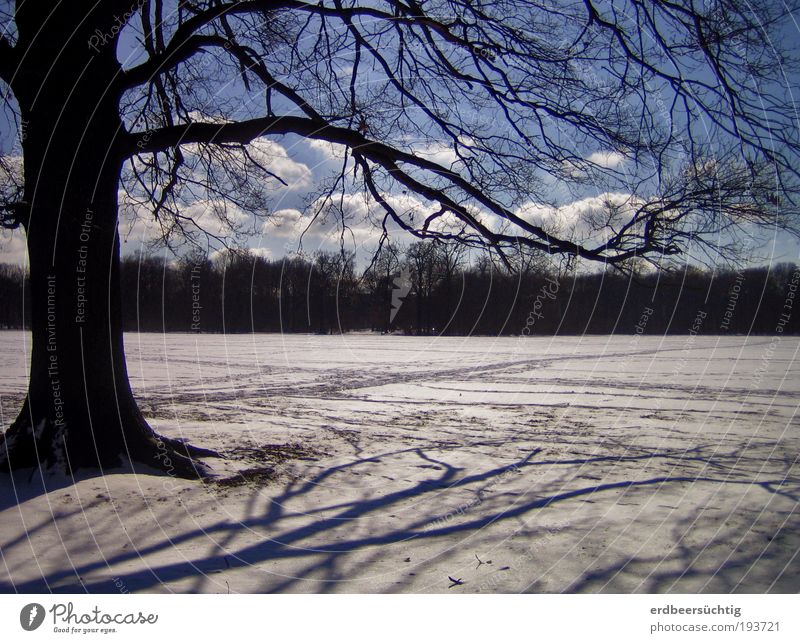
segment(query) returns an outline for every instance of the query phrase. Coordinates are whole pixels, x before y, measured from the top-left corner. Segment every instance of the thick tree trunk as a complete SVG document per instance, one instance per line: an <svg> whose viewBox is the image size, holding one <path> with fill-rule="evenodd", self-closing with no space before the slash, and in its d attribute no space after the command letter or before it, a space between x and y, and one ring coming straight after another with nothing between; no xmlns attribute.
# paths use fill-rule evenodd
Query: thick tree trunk
<svg viewBox="0 0 800 643"><path fill-rule="evenodd" d="M87 24L74 24L86 16L83 7L49 7L43 15L53 14L27 50L29 56L13 89L26 122L26 137L23 145L25 168L25 200L31 207L25 227L29 252L32 347L29 387L22 411L0 441L0 467L7 470L34 467L56 467L69 471L87 467L115 467L138 462L184 477L208 473L190 457L214 454L157 436L142 417L130 389L124 354L119 287L119 241L117 233L117 191L123 155L119 141L123 131L118 112L118 97L108 90L119 69L113 42L95 50L87 45L95 27L115 24L109 9L96 8L88 15ZM31 21L32 0L26 0L18 18L21 43L41 20Z"/></svg>

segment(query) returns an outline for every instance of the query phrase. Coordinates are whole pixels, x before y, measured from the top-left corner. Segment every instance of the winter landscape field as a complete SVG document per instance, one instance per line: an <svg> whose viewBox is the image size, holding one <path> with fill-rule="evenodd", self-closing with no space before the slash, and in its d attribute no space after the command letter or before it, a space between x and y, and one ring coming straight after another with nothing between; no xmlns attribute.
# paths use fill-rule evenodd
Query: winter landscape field
<svg viewBox="0 0 800 643"><path fill-rule="evenodd" d="M800 588L800 430L797 413L800 396L799 338L596 336L548 338L407 337L352 334L343 336L127 334L126 345L131 382L146 417L158 432L218 449L227 457L205 461L219 474L212 481L192 482L145 472L84 472L78 480L18 474L0 495L0 590L7 592L560 592L797 592ZM0 332L0 420L7 427L18 412L26 385L27 333Z"/></svg>

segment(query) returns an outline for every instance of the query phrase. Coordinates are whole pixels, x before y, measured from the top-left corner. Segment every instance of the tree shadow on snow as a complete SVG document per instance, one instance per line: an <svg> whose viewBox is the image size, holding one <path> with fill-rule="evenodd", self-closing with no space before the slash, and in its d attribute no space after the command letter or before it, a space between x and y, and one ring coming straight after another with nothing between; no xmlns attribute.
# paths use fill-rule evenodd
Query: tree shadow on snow
<svg viewBox="0 0 800 643"><path fill-rule="evenodd" d="M510 464L472 472L444 460L448 445L427 449L413 448L356 458L283 483L249 491L244 518L223 518L205 523L184 519L174 533L163 533L143 544L91 557L91 562L69 564L36 580L13 581L13 569L0 584L2 592L118 592L122 581L126 592L170 591L170 584L178 584L183 591L225 591L221 579L240 570L261 575L260 592L327 591L357 575L387 576L381 553L398 544L443 546L439 559L494 524L518 529L538 511L619 492L632 493L640 489L655 490L696 483L749 486L796 503L798 480L785 474L762 480L731 474L730 462L741 456L697 448L687 451L644 452L635 455L545 459L537 448ZM765 578L775 581L763 586L773 591L795 591L798 566L797 515L792 512L774 534L767 534L762 544L742 538L740 548L726 556L705 556L735 536L721 530L709 541L690 543L686 536L692 524L671 522L673 550L655 555L634 555L588 569L566 589L571 592L624 591L669 592L690 580L700 583L702 592L752 591ZM401 458L405 467L425 468L424 480L399 480L400 475L349 500L336 492L345 476L365 475L366 469L397 474L390 462ZM603 467L614 464L613 472L651 460L669 462L669 474L603 482L610 477ZM548 484L533 484L521 491L508 489L509 476L527 476L537 468L567 472ZM0 545L0 552L9 552L52 525L46 518L29 525L25 535ZM227 490L211 489L207 510L224 505ZM155 522L175 523L175 512L164 504ZM535 589L535 569L519 591ZM580 524L566 526L575 540L582 536ZM19 501L37 495L33 485L27 485ZM292 574L287 574L280 564L293 561ZM114 526L98 526L95 537ZM93 546L87 535L84 554ZM528 537L538 537L528 529Z"/></svg>

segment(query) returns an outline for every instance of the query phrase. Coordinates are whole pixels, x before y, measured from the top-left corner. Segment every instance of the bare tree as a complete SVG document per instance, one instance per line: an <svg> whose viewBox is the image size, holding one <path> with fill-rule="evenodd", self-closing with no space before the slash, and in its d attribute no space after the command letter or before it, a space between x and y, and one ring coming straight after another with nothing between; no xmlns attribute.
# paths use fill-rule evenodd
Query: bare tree
<svg viewBox="0 0 800 643"><path fill-rule="evenodd" d="M453 302L454 278L464 265L466 261L466 248L457 242L451 241L438 244L435 249L437 266L440 276L441 286L443 293L443 301L444 317L440 322L441 332L446 332L452 318L453 313L451 309Z"/></svg>
<svg viewBox="0 0 800 643"><path fill-rule="evenodd" d="M328 334L331 330L333 321L342 330L342 319L333 320L329 318L331 303L336 310L340 310L339 304L341 299L349 298L352 293L354 282L354 257L352 253L318 251L314 257L313 267L309 275L311 286L308 292L313 292L317 305L318 327L316 331L320 334Z"/></svg>
<svg viewBox="0 0 800 643"><path fill-rule="evenodd" d="M411 244L407 249L404 260L409 275L412 291L415 297L416 311L416 326L415 330L417 334L425 334L430 332L432 327L431 304L432 293L442 277L437 270L437 254L435 245L431 242L425 241L419 241Z"/></svg>
<svg viewBox="0 0 800 643"><path fill-rule="evenodd" d="M316 213L355 192L367 196L376 225L392 224L417 237L489 248L500 259L519 247L613 263L644 257L656 263L690 248L734 244L737 231L753 226L790 226L795 219L800 146L787 82L794 70L780 30L792 7L767 0L658 1L538 0L324 0L312 3L299 0L120 0L59 2L20 0L1 11L0 70L9 109L17 110L24 168L4 160L3 226L24 226L30 260L33 340L30 382L24 408L4 438L2 462L12 468L61 463L69 467L116 465L129 458L192 475L205 471L192 459L207 452L156 436L141 416L128 384L120 319L118 214L121 208L154 216L169 245L236 242L269 213L269 192L283 180L269 162L273 137L288 135L331 143L342 153L341 169L314 204ZM597 207L576 211L567 204L599 192L606 196ZM189 206L203 203L202 216Z"/></svg>
<svg viewBox="0 0 800 643"><path fill-rule="evenodd" d="M402 250L388 239L375 253L372 261L362 275L362 283L371 300L379 302L378 319L378 326L382 331L387 333L390 331L393 318L402 303L392 292L396 290L399 296L405 297L406 293L396 284L403 279L400 255Z"/></svg>

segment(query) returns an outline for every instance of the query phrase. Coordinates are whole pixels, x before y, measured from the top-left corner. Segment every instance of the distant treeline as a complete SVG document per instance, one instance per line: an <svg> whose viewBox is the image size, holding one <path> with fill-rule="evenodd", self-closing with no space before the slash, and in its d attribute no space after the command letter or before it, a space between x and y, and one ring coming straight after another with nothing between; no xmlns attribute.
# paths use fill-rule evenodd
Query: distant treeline
<svg viewBox="0 0 800 643"><path fill-rule="evenodd" d="M512 273L486 259L467 265L463 250L419 241L401 252L385 249L367 272L356 271L353 259L337 253L319 253L311 257L271 260L245 252L224 254L212 261L205 258L166 262L160 257L135 256L123 258L121 270L124 328L130 330L161 332L272 332L333 333L361 330L415 334L491 335L620 334L768 334L800 332L800 304L793 310L800 272L795 264L717 272L688 267L678 272L651 272L632 277L610 271L588 274L559 275L535 266ZM23 299L24 271L14 266L0 264L0 328L21 328L28 316Z"/></svg>

